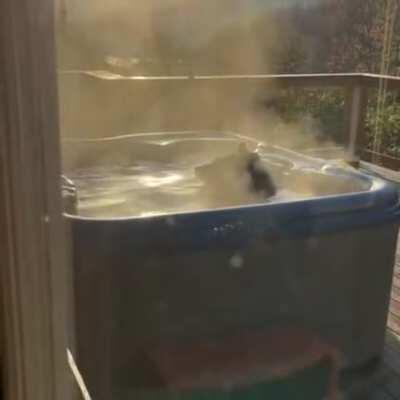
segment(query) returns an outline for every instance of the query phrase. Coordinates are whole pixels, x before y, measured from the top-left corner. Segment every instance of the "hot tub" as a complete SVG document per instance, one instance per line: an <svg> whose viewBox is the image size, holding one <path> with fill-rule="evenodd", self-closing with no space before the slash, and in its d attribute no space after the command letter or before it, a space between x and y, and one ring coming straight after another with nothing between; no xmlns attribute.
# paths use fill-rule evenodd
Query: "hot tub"
<svg viewBox="0 0 400 400"><path fill-rule="evenodd" d="M133 135L109 139L64 141L64 173L76 183L81 198L77 215L67 215L72 228L76 302L77 357L80 366L95 399L109 398L110 394L123 393L143 384L143 354L161 341L214 337L222 337L233 332L281 327L304 328L313 332L340 352L343 370L357 369L380 357L383 345L400 215L398 192L391 184L344 167L283 149L266 145L236 134L207 132L182 132L178 133ZM229 152L242 141L257 152L277 183L278 191L272 198L262 199L243 193L235 197L235 188L220 188L230 196L202 198L193 171L195 167Z"/></svg>

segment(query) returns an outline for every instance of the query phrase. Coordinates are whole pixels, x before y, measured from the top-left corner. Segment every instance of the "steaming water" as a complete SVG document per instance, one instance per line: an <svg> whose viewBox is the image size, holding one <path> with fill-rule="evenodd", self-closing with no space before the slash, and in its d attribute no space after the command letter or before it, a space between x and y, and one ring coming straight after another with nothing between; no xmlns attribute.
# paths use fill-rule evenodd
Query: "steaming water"
<svg viewBox="0 0 400 400"><path fill-rule="evenodd" d="M173 212L190 209L198 209L199 205L196 199L202 185L194 176L194 170L185 169L176 165L164 165L159 163L143 162L141 164L130 167L115 166L101 167L93 167L86 169L78 170L71 176L77 187L79 195L79 214L86 216L106 217L125 216L146 216L169 212Z"/></svg>
<svg viewBox="0 0 400 400"><path fill-rule="evenodd" d="M268 199L249 190L251 180L244 170L242 174L235 171L226 171L223 181L217 179L206 183L195 175L196 163L185 161L170 162L136 161L131 165L112 165L92 166L73 170L68 175L76 184L79 195L78 214L82 216L101 218L124 217L139 217L224 207L299 199L317 195L321 196L362 190L366 189L357 181L324 174L317 168L308 166L296 167L290 161L260 154L265 166L270 172L278 186L278 195Z"/></svg>

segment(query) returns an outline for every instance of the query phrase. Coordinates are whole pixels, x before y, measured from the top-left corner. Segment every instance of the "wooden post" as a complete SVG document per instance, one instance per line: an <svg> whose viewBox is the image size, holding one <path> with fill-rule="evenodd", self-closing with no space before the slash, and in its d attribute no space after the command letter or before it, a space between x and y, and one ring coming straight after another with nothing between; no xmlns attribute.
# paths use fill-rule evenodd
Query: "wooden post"
<svg viewBox="0 0 400 400"><path fill-rule="evenodd" d="M54 0L1 0L0 5L0 262L0 280L2 307L2 329L5 333L4 344L3 374L5 386L5 400L70 400L72 381L68 367L66 349L68 342L68 269L65 232L60 191L60 161L54 39Z"/></svg>
<svg viewBox="0 0 400 400"><path fill-rule="evenodd" d="M368 90L360 84L356 84L350 91L346 100L347 104L346 106L348 114L347 118L348 126L348 146L347 150L348 158L348 162L354 166L358 166L362 156L362 152L366 144L365 127L365 122L368 99Z"/></svg>

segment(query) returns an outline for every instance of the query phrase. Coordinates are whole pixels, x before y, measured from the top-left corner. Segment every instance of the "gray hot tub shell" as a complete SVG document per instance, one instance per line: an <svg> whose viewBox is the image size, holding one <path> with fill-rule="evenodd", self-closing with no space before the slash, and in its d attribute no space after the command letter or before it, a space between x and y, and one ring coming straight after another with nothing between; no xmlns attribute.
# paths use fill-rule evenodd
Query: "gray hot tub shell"
<svg viewBox="0 0 400 400"><path fill-rule="evenodd" d="M343 368L358 368L381 355L384 338L400 212L397 189L388 183L362 174L337 167L323 167L321 160L312 160L293 153L291 158L306 165L320 165L329 174L360 182L367 189L348 193L220 209L178 213L142 218L88 218L68 215L73 235L73 250L76 302L77 357L80 366L95 399L103 399L136 385L135 375L140 370L144 352L162 341L222 336L243 330L285 326L303 327L314 332L343 355ZM77 146L92 146L96 143L74 141L63 146L68 152ZM141 138L121 138L121 148L126 148Z"/></svg>

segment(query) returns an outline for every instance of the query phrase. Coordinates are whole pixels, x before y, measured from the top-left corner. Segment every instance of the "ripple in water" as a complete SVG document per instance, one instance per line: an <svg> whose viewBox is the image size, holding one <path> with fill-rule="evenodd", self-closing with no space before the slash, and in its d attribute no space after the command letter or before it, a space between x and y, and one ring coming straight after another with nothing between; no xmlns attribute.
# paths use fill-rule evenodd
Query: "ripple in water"
<svg viewBox="0 0 400 400"><path fill-rule="evenodd" d="M290 161L265 154L260 154L262 161L276 182L278 190L276 195L268 199L250 190L250 178L247 173L225 168L217 174L219 179L206 183L197 176L195 170L198 165L195 161L170 163L142 161L129 166L111 165L93 166L74 170L67 175L76 185L79 199L78 204L78 212L79 216L98 218L133 217L147 217L157 215L262 203L284 201L310 197L364 190L356 181L325 174L311 166L295 167Z"/></svg>

